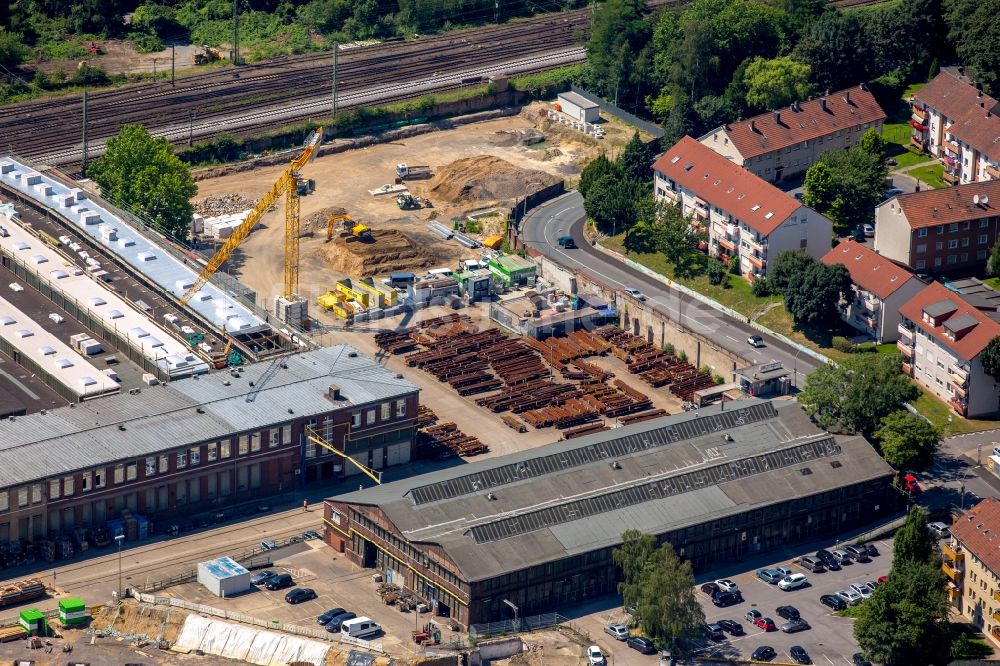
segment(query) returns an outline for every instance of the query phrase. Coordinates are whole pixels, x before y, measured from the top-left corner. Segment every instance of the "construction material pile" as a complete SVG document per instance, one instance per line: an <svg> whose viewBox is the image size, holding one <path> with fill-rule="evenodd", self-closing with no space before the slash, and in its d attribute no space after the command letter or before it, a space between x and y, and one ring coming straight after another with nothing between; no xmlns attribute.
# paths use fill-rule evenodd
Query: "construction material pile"
<svg viewBox="0 0 1000 666"><path fill-rule="evenodd" d="M613 354L627 364L630 372L638 375L653 387L667 386L669 391L684 402L689 402L696 391L715 386L715 382L710 373L700 371L691 364L661 350L644 339L612 326L606 326L597 330L597 334L613 346Z"/></svg>
<svg viewBox="0 0 1000 666"><path fill-rule="evenodd" d="M509 203L554 184L559 180L556 176L537 170L520 168L498 157L487 155L458 159L440 169L427 186L429 195L433 200L458 205L466 205L473 202L490 205Z"/></svg>
<svg viewBox="0 0 1000 666"><path fill-rule="evenodd" d="M332 270L338 273L356 276L367 277L401 271L409 271L433 266L435 259L431 254L408 235L395 229L372 229L373 243L352 242L336 234L333 239L320 250Z"/></svg>
<svg viewBox="0 0 1000 666"><path fill-rule="evenodd" d="M469 456L487 452L489 448L475 437L465 435L454 423L447 423L438 425L439 418L432 409L424 405L420 405L418 409L416 446L420 455L440 459L448 458L454 455Z"/></svg>
<svg viewBox="0 0 1000 666"><path fill-rule="evenodd" d="M346 209L341 207L327 207L303 217L301 221L301 234L305 236L322 235L326 233L329 217L334 216L343 215L347 213ZM339 228L334 232L340 232Z"/></svg>
<svg viewBox="0 0 1000 666"><path fill-rule="evenodd" d="M236 192L218 196L209 196L198 201L193 202L194 212L206 217L214 217L233 214L252 209L257 204L257 200L251 199Z"/></svg>
<svg viewBox="0 0 1000 666"><path fill-rule="evenodd" d="M41 579L35 578L20 581L6 585L0 589L0 606L5 606L17 604L44 596L46 592L45 587Z"/></svg>

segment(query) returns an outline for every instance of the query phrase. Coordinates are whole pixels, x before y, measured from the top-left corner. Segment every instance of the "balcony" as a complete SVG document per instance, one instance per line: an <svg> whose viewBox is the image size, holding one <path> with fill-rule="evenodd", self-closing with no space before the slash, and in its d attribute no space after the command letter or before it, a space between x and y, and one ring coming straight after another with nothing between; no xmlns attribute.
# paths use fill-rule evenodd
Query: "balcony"
<svg viewBox="0 0 1000 666"><path fill-rule="evenodd" d="M1000 168L987 164L985 168L985 173L995 180L1000 180Z"/></svg>
<svg viewBox="0 0 1000 666"><path fill-rule="evenodd" d="M913 119L921 123L923 123L927 120L928 116L926 109L919 107L914 105L911 110Z"/></svg>
<svg viewBox="0 0 1000 666"><path fill-rule="evenodd" d="M947 183L951 185L955 185L960 183L960 175L945 170L942 175L942 179Z"/></svg>
<svg viewBox="0 0 1000 666"><path fill-rule="evenodd" d="M758 239L754 233L749 233L744 237L750 247L762 253L767 247L767 239L766 237Z"/></svg>
<svg viewBox="0 0 1000 666"><path fill-rule="evenodd" d="M992 621L996 623L1000 623L1000 611L994 611L991 614ZM997 629L999 628L994 628L994 635L996 635Z"/></svg>
<svg viewBox="0 0 1000 666"><path fill-rule="evenodd" d="M719 246L727 250L732 253L736 251L737 249L736 243L727 238L723 237L718 239Z"/></svg>
<svg viewBox="0 0 1000 666"><path fill-rule="evenodd" d="M910 144L922 152L926 150L926 144L922 136L916 134L912 134L910 138Z"/></svg>
<svg viewBox="0 0 1000 666"><path fill-rule="evenodd" d="M968 378L968 370L962 366L955 364L951 364L948 369L949 374L960 379L960 383L964 385Z"/></svg>
<svg viewBox="0 0 1000 666"><path fill-rule="evenodd" d="M942 141L942 146L945 150L950 152L957 156L961 156L961 150L959 146L955 143L951 141Z"/></svg>
<svg viewBox="0 0 1000 666"><path fill-rule="evenodd" d="M909 363L901 363L903 373L908 376L913 377L913 366Z"/></svg>
<svg viewBox="0 0 1000 666"><path fill-rule="evenodd" d="M873 313L878 312L881 306L882 301L877 297L870 294L861 299L861 302L868 311Z"/></svg>
<svg viewBox="0 0 1000 666"><path fill-rule="evenodd" d="M906 344L901 341L897 341L897 347L904 357L908 359L912 358L914 354L914 348L908 344Z"/></svg>
<svg viewBox="0 0 1000 666"><path fill-rule="evenodd" d="M942 553L944 557L960 565L964 560L964 550L959 546L953 546L949 541L943 541L941 544Z"/></svg>
<svg viewBox="0 0 1000 666"><path fill-rule="evenodd" d="M949 376L954 385L962 387L967 387L968 383L968 375L964 373L950 372Z"/></svg>
<svg viewBox="0 0 1000 666"><path fill-rule="evenodd" d="M951 386L954 396L958 399L962 401L966 401L968 396L966 389L960 386L952 384Z"/></svg>
<svg viewBox="0 0 1000 666"><path fill-rule="evenodd" d="M863 316L859 318L863 324L869 328L874 329L878 327L878 322L876 318L872 316Z"/></svg>
<svg viewBox="0 0 1000 666"><path fill-rule="evenodd" d="M962 416L965 416L967 412L967 405L954 398L948 401L949 406L957 413Z"/></svg>
<svg viewBox="0 0 1000 666"><path fill-rule="evenodd" d="M912 346L914 339L914 335L913 330L900 323L897 327L897 330L901 338L901 341L905 341Z"/></svg>
<svg viewBox="0 0 1000 666"><path fill-rule="evenodd" d="M958 607L961 601L962 592L961 588L950 582L949 582L946 589L947 591L949 604L950 603Z"/></svg>
<svg viewBox="0 0 1000 666"><path fill-rule="evenodd" d="M764 270L766 265L766 260L759 257L750 254L747 258L751 264L759 270Z"/></svg>
<svg viewBox="0 0 1000 666"><path fill-rule="evenodd" d="M679 193L673 190L669 189L664 189L662 195L663 199L677 205L679 198Z"/></svg>
<svg viewBox="0 0 1000 666"><path fill-rule="evenodd" d="M942 571L954 584L960 584L963 574L961 566L951 562L945 561L942 564Z"/></svg>
<svg viewBox="0 0 1000 666"><path fill-rule="evenodd" d="M995 591L994 592L992 596L994 600L995 601L999 603L1000 603L1000 589L999 589Z"/></svg>

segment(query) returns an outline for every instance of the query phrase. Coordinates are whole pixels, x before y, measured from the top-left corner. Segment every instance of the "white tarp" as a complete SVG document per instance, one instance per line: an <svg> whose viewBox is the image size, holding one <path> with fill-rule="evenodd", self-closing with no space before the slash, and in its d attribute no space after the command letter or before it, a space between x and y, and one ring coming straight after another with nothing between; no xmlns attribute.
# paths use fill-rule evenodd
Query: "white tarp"
<svg viewBox="0 0 1000 666"><path fill-rule="evenodd" d="M207 654L218 655L263 666L283 666L293 661L309 663L319 666L325 663L329 645L320 642L234 624L190 614L186 619L176 642L176 646L190 650L201 650Z"/></svg>

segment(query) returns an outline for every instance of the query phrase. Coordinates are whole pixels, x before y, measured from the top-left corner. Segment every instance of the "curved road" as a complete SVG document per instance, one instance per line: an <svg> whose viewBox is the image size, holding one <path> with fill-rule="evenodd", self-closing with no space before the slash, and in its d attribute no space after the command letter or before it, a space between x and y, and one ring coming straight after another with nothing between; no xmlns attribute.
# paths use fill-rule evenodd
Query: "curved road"
<svg viewBox="0 0 1000 666"><path fill-rule="evenodd" d="M796 376L794 386L801 387L805 376L819 366L819 361L804 353L764 334L766 347L755 349L746 342L748 336L761 333L743 321L735 319L640 272L589 245L584 238L583 229L585 218L582 195L574 191L533 209L522 221L521 235L526 244L565 267L589 273L602 282L621 290L627 287L640 289L647 297L646 304L684 326L714 341L721 347L757 363L779 361ZM572 235L578 248L566 250L558 245L557 239L564 235Z"/></svg>

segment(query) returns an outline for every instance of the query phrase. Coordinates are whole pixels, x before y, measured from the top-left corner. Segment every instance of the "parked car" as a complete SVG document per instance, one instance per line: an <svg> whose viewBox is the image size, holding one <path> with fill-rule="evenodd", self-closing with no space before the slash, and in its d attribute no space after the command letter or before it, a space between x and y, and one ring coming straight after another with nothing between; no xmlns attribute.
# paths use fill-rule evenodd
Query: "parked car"
<svg viewBox="0 0 1000 666"><path fill-rule="evenodd" d="M752 335L747 338L748 344L756 348L764 347L765 345L763 338L759 335Z"/></svg>
<svg viewBox="0 0 1000 666"><path fill-rule="evenodd" d="M613 637L617 640L624 641L630 636L626 627L620 624L609 624L604 627L605 632Z"/></svg>
<svg viewBox="0 0 1000 666"><path fill-rule="evenodd" d="M745 613L745 620L755 625L758 619L762 619L762 613L755 609L751 609Z"/></svg>
<svg viewBox="0 0 1000 666"><path fill-rule="evenodd" d="M875 237L875 226L870 223L863 223L861 227L865 237Z"/></svg>
<svg viewBox="0 0 1000 666"><path fill-rule="evenodd" d="M724 630L733 636L739 636L745 634L742 624L733 620L720 620L716 623Z"/></svg>
<svg viewBox="0 0 1000 666"><path fill-rule="evenodd" d="M726 607L743 602L743 598L741 592L723 592L721 591L712 596L712 602L717 607Z"/></svg>
<svg viewBox="0 0 1000 666"><path fill-rule="evenodd" d="M790 648L790 654L797 664L807 665L812 663L811 659L805 649L801 646L796 645Z"/></svg>
<svg viewBox="0 0 1000 666"><path fill-rule="evenodd" d="M949 526L942 522L933 522L928 525L928 529L938 538L945 538L950 536Z"/></svg>
<svg viewBox="0 0 1000 666"><path fill-rule="evenodd" d="M766 568L757 570L756 574L759 579L770 584L776 584L784 577L778 570Z"/></svg>
<svg viewBox="0 0 1000 666"><path fill-rule="evenodd" d="M795 633L801 631L810 629L811 627L806 621L800 618L791 620L783 625L780 628L783 633Z"/></svg>
<svg viewBox="0 0 1000 666"><path fill-rule="evenodd" d="M352 612L345 612L335 616L325 625L325 629L329 632L333 633L340 632L343 624L349 620L357 618L356 614Z"/></svg>
<svg viewBox="0 0 1000 666"><path fill-rule="evenodd" d="M892 188L887 190L883 194L883 201L886 201L905 192L901 189L897 188Z"/></svg>
<svg viewBox="0 0 1000 666"><path fill-rule="evenodd" d="M383 631L380 625L367 617L361 617L343 621L341 625L341 635L342 639L345 637L364 639L378 634Z"/></svg>
<svg viewBox="0 0 1000 666"><path fill-rule="evenodd" d="M780 617L787 620L792 620L800 617L800 612L795 607L787 605L779 606L776 610L776 614Z"/></svg>
<svg viewBox="0 0 1000 666"><path fill-rule="evenodd" d="M316 592L310 588L295 588L286 593L285 598L286 603L292 604L296 604L317 598Z"/></svg>
<svg viewBox="0 0 1000 666"><path fill-rule="evenodd" d="M595 645L591 645L587 650L588 663L592 666L602 666L606 663L605 658L600 648Z"/></svg>
<svg viewBox="0 0 1000 666"><path fill-rule="evenodd" d="M799 564L805 569L814 573L820 573L826 570L824 563L819 559L809 556L804 556L799 559Z"/></svg>
<svg viewBox="0 0 1000 666"><path fill-rule="evenodd" d="M736 583L729 579L719 579L714 581L720 590L728 592L738 592L739 588Z"/></svg>
<svg viewBox="0 0 1000 666"><path fill-rule="evenodd" d="M272 550L277 548L277 544L272 540L264 540L260 542L260 546L261 550L266 551Z"/></svg>
<svg viewBox="0 0 1000 666"><path fill-rule="evenodd" d="M861 563L870 562L870 558L868 554L867 548L862 545L860 546L849 545L844 548L853 561Z"/></svg>
<svg viewBox="0 0 1000 666"><path fill-rule="evenodd" d="M875 545L869 542L865 543L859 544L859 546L864 546L868 555L871 557L876 557L880 556L880 553Z"/></svg>
<svg viewBox="0 0 1000 666"><path fill-rule="evenodd" d="M294 582L291 575L283 572L282 574L278 574L269 578L265 584L265 589L273 591L282 589L293 586Z"/></svg>
<svg viewBox="0 0 1000 666"><path fill-rule="evenodd" d="M642 654L656 654L656 649L652 641L645 637L639 636L632 636L626 642L627 646L638 651Z"/></svg>
<svg viewBox="0 0 1000 666"><path fill-rule="evenodd" d="M854 666L872 666L871 662L865 659L863 653L854 653L852 659Z"/></svg>
<svg viewBox="0 0 1000 666"><path fill-rule="evenodd" d="M836 595L841 597L846 602L850 605L855 605L861 602L863 598L858 592L852 589L847 589L836 592Z"/></svg>
<svg viewBox="0 0 1000 666"><path fill-rule="evenodd" d="M816 558L820 560L830 571L837 571L841 568L835 557L829 551L821 549L816 554Z"/></svg>
<svg viewBox="0 0 1000 666"><path fill-rule="evenodd" d="M342 608L332 608L317 617L317 624L324 626L328 624L335 616L346 613L346 610Z"/></svg>
<svg viewBox="0 0 1000 666"><path fill-rule="evenodd" d="M803 574L799 573L795 573L782 579L778 584L779 588L784 591L790 591L804 586L808 584L807 577Z"/></svg>
<svg viewBox="0 0 1000 666"><path fill-rule="evenodd" d="M825 594L820 597L820 602L835 611L845 610L849 604L845 599L833 594Z"/></svg>
<svg viewBox="0 0 1000 666"><path fill-rule="evenodd" d="M775 631L777 628L775 623L772 618L767 617L763 617L758 619L755 623L756 626L766 632L771 631Z"/></svg>
<svg viewBox="0 0 1000 666"><path fill-rule="evenodd" d="M570 249L577 248L574 239L570 236L566 235L558 238L557 242L559 246L565 249Z"/></svg>
<svg viewBox="0 0 1000 666"><path fill-rule="evenodd" d="M311 530L304 532L302 536L307 540L321 539L321 535L316 531Z"/></svg>
<svg viewBox="0 0 1000 666"><path fill-rule="evenodd" d="M832 554L839 564L842 566L852 563L852 558L846 551L842 549L834 550Z"/></svg>
<svg viewBox="0 0 1000 666"><path fill-rule="evenodd" d="M714 623L707 623L702 625L702 631L707 638L718 641L724 640L725 636L721 625Z"/></svg>
<svg viewBox="0 0 1000 666"><path fill-rule="evenodd" d="M850 230L850 235L851 239L857 242L865 242L866 238L865 233L863 227L860 225Z"/></svg>
<svg viewBox="0 0 1000 666"><path fill-rule="evenodd" d="M251 585L260 585L265 583L271 578L276 575L277 575L275 571L269 570L265 570L257 573L251 576L250 581Z"/></svg>
<svg viewBox="0 0 1000 666"><path fill-rule="evenodd" d="M776 656L776 652L772 647L764 645L757 648L751 655L751 659L755 661L770 661Z"/></svg>
<svg viewBox="0 0 1000 666"><path fill-rule="evenodd" d="M882 575L884 576L879 576L877 580L876 581L876 585L880 585L888 581L888 576L886 575Z"/></svg>
<svg viewBox="0 0 1000 666"><path fill-rule="evenodd" d="M706 582L700 588L703 593L711 597L720 592L720 588L716 583L712 582Z"/></svg>
<svg viewBox="0 0 1000 666"><path fill-rule="evenodd" d="M863 600L869 598L874 590L874 588L869 588L868 583L854 583L849 587L862 596Z"/></svg>
<svg viewBox="0 0 1000 666"><path fill-rule="evenodd" d="M778 571L782 576L782 578L786 577L790 575L795 572L791 568L783 566L774 566L774 570Z"/></svg>
<svg viewBox="0 0 1000 666"><path fill-rule="evenodd" d="M626 288L625 291L628 295L636 299L641 301L645 301L646 297L643 293L636 289L632 288Z"/></svg>

